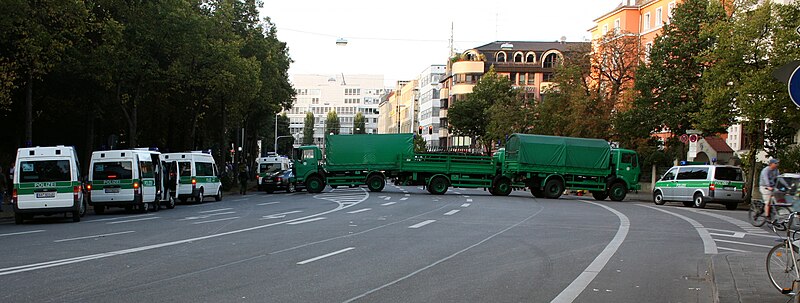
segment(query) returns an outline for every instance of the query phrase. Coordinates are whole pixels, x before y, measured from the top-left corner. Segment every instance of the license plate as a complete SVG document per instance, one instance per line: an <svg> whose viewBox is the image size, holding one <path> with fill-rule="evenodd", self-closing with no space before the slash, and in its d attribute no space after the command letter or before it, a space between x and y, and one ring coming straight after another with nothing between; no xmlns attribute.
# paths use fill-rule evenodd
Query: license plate
<svg viewBox="0 0 800 303"><path fill-rule="evenodd" d="M119 193L120 191L120 189L118 188L105 188L104 191L106 193Z"/></svg>
<svg viewBox="0 0 800 303"><path fill-rule="evenodd" d="M56 192L37 192L35 196L37 197L35 198L55 198L56 194Z"/></svg>

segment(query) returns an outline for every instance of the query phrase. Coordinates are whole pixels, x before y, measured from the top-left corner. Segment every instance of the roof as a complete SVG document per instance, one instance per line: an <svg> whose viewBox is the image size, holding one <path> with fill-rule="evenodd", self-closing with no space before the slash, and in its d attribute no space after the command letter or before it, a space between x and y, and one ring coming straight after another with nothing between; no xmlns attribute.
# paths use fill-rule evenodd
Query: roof
<svg viewBox="0 0 800 303"><path fill-rule="evenodd" d="M496 41L474 48L475 50L484 51L497 51L502 50L502 45L507 43L513 45L511 50L530 51L545 51L553 49L556 49L563 52L568 50L575 45L588 44L588 42L564 42L554 41L550 42L538 41Z"/></svg>
<svg viewBox="0 0 800 303"><path fill-rule="evenodd" d="M719 137L705 137L704 139L709 146L710 147L714 150L719 153L733 153L734 151L725 141L725 140Z"/></svg>

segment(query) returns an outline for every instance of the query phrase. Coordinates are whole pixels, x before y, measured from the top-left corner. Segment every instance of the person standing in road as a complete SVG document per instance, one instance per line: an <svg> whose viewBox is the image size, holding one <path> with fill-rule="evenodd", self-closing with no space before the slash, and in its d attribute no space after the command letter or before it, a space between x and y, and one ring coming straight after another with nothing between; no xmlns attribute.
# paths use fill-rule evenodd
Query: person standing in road
<svg viewBox="0 0 800 303"><path fill-rule="evenodd" d="M779 174L780 174L778 168L779 164L779 160L774 158L769 160L769 164L761 171L759 179L759 189L765 206L764 211L765 211L765 215L769 220L770 212L770 205L775 183Z"/></svg>
<svg viewBox="0 0 800 303"><path fill-rule="evenodd" d="M240 184L240 194L242 195L246 195L246 190L248 178L247 166L246 166L243 162L239 164L238 171L238 176Z"/></svg>

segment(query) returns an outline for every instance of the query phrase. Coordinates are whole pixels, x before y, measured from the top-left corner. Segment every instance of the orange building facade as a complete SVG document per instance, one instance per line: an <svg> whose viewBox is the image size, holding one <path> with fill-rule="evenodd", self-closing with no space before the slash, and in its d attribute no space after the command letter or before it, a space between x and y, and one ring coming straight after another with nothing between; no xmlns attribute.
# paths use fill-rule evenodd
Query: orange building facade
<svg viewBox="0 0 800 303"><path fill-rule="evenodd" d="M611 11L594 20L595 26L589 30L593 41L596 41L612 31L619 34L633 34L639 37L645 54L647 54L657 35L660 34L664 25L670 22L670 18L675 7L682 0L623 0L621 4Z"/></svg>

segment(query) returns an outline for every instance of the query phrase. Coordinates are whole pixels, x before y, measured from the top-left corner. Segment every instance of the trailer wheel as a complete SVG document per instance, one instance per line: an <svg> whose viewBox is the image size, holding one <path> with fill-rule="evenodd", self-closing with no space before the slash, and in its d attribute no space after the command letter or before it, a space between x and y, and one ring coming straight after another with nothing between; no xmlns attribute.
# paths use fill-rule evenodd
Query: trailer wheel
<svg viewBox="0 0 800 303"><path fill-rule="evenodd" d="M305 184L307 189L309 193L319 193L323 191L325 187L325 183L324 182L319 176L315 175L308 177Z"/></svg>
<svg viewBox="0 0 800 303"><path fill-rule="evenodd" d="M449 186L447 178L443 176L439 175L432 178L429 182L428 186L430 194L439 195L444 195L447 191Z"/></svg>
<svg viewBox="0 0 800 303"><path fill-rule="evenodd" d="M564 186L563 182L559 179L554 177L547 181L545 185L544 192L545 197L552 199L558 199L563 194L564 190Z"/></svg>
<svg viewBox="0 0 800 303"><path fill-rule="evenodd" d="M608 198L608 196L607 192L601 191L592 191L591 193L594 199L600 201L602 201Z"/></svg>
<svg viewBox="0 0 800 303"><path fill-rule="evenodd" d="M385 180L382 175L378 174L373 174L367 178L367 185L369 190L373 192L379 192L383 190L385 186Z"/></svg>
<svg viewBox="0 0 800 303"><path fill-rule="evenodd" d="M511 182L508 178L500 176L499 176L494 179L493 184L493 192L492 194L500 196L508 196L512 191Z"/></svg>
<svg viewBox="0 0 800 303"><path fill-rule="evenodd" d="M608 190L609 195L612 201L623 201L627 194L627 190L624 184L619 182L618 183L614 183Z"/></svg>

